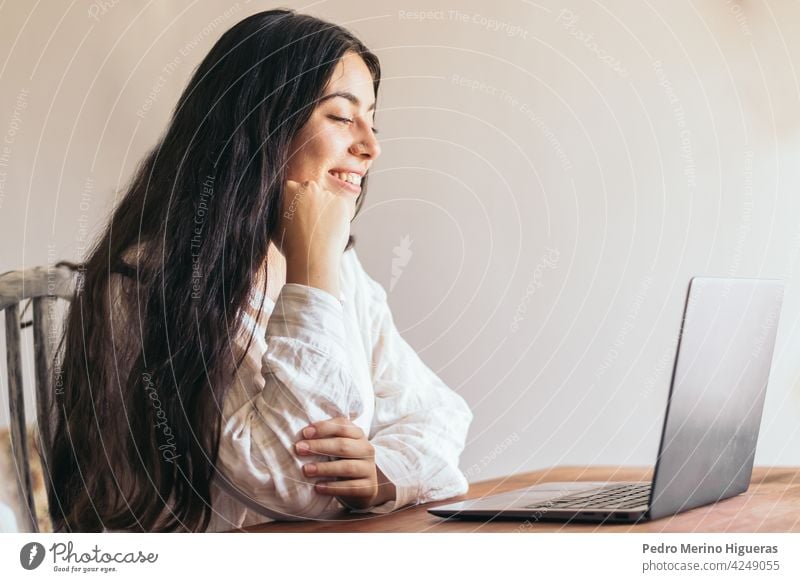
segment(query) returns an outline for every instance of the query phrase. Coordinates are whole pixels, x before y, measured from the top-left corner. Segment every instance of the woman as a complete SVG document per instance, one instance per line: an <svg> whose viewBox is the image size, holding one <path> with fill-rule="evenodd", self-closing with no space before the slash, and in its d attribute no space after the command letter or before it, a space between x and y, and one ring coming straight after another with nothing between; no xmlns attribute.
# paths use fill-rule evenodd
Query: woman
<svg viewBox="0 0 800 582"><path fill-rule="evenodd" d="M50 511L56 531L138 530L153 531L217 531L275 519L320 519L348 509L376 513L465 493L468 484L457 466L472 416L464 401L427 368L395 329L384 289L363 271L349 234L350 222L362 205L368 169L381 152L372 126L380 77L379 60L345 29L311 17L277 9L253 15L226 32L196 70L160 143L146 156L99 241L82 268L81 283L69 314L56 379L55 426L48 451L51 478Z"/></svg>

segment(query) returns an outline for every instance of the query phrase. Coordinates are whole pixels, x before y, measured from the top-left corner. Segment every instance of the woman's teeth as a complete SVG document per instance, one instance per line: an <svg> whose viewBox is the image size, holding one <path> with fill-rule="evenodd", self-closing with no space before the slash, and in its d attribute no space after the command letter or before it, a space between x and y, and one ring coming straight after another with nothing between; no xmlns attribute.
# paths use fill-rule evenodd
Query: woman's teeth
<svg viewBox="0 0 800 582"><path fill-rule="evenodd" d="M360 187L362 178L360 175L353 173L349 173L331 172L331 174L343 181Z"/></svg>

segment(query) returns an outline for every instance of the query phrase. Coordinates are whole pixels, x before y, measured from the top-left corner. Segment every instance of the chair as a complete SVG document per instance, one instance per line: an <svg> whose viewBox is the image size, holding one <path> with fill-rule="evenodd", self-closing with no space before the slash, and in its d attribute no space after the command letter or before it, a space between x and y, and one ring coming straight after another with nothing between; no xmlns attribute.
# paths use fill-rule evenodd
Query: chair
<svg viewBox="0 0 800 582"><path fill-rule="evenodd" d="M33 336L36 407L40 450L45 450L41 445L49 441L49 415L52 387L50 364L55 354L52 332L55 322L55 310L57 299L71 300L75 289L77 271L64 262L52 267L37 267L25 270L7 272L0 275L0 310L5 312L6 341L11 450L16 467L17 484L20 498L27 509L31 531L39 532L39 525L34 502L25 414L21 351L21 328L32 326ZM34 310L32 322L21 322L20 303L27 300ZM46 460L43 456L43 467L46 473Z"/></svg>

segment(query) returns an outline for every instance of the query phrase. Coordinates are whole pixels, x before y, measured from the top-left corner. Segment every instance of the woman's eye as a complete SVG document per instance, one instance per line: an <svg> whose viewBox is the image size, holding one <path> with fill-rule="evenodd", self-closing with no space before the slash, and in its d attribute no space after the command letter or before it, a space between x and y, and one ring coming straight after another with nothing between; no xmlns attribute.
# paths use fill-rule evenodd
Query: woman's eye
<svg viewBox="0 0 800 582"><path fill-rule="evenodd" d="M350 118L342 117L334 115L329 115L329 118L335 121L344 123L348 125L354 123L354 120ZM373 134L378 134L378 129L374 127L371 127Z"/></svg>
<svg viewBox="0 0 800 582"><path fill-rule="evenodd" d="M329 117L334 120L348 124L354 123L353 122L353 120L348 118L331 115Z"/></svg>

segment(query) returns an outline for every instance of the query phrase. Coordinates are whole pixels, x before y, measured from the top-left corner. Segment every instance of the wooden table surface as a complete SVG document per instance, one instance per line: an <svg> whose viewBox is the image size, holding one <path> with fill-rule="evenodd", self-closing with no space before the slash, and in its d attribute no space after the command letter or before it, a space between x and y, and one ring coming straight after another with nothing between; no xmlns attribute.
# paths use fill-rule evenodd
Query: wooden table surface
<svg viewBox="0 0 800 582"><path fill-rule="evenodd" d="M749 488L744 494L715 504L694 509L674 516L634 525L614 524L607 525L514 520L469 521L439 518L426 512L428 508L445 503L500 493L548 481L627 481L650 480L653 470L643 468L583 467L558 467L553 469L537 471L471 484L468 494L448 500L405 508L387 515L351 514L343 511L340 518L324 521L288 522L269 522L234 531L267 532L541 532L800 532L800 467L755 467Z"/></svg>

